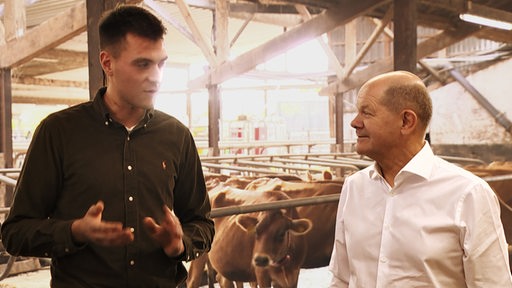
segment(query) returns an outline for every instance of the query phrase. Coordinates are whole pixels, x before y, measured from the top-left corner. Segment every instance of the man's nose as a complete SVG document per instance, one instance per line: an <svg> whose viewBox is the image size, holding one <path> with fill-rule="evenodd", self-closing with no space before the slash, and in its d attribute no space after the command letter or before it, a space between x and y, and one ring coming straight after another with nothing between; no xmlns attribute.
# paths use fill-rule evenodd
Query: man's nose
<svg viewBox="0 0 512 288"><path fill-rule="evenodd" d="M157 83L159 83L162 81L163 73L163 67L159 67L158 65L155 65L151 70L148 77L150 81Z"/></svg>
<svg viewBox="0 0 512 288"><path fill-rule="evenodd" d="M352 128L356 128L361 127L361 122L359 120L359 114L357 114L350 123L350 124Z"/></svg>

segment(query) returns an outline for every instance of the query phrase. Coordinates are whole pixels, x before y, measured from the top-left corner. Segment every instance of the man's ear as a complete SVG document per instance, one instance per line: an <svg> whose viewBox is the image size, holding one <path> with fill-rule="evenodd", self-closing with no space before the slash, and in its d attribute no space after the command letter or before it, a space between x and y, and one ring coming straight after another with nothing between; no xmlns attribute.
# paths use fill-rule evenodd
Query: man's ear
<svg viewBox="0 0 512 288"><path fill-rule="evenodd" d="M411 133L415 130L417 125L418 125L418 118L415 112L411 110L407 109L403 110L401 114L402 118L402 133L407 134Z"/></svg>
<svg viewBox="0 0 512 288"><path fill-rule="evenodd" d="M103 49L100 53L99 58L100 56L100 63L102 67L103 70L107 76L111 76L112 74L112 55L108 52L104 50Z"/></svg>

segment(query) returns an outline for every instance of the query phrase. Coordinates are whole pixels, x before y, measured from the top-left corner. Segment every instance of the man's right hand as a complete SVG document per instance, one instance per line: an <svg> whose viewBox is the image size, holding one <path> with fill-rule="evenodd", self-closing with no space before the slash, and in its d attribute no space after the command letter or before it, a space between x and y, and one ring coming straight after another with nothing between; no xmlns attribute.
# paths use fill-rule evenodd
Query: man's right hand
<svg viewBox="0 0 512 288"><path fill-rule="evenodd" d="M84 217L76 220L72 223L71 230L73 238L77 243L92 243L103 246L120 246L125 245L133 241L134 237L130 228L124 228L121 222L110 222L101 220L104 207L103 201L99 201L90 207L84 216Z"/></svg>

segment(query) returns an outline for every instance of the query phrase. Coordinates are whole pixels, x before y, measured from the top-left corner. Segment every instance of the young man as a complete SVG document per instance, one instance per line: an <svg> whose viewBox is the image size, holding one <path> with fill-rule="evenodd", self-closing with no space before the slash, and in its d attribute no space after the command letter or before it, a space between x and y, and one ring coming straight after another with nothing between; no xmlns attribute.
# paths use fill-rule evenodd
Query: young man
<svg viewBox="0 0 512 288"><path fill-rule="evenodd" d="M370 80L360 89L357 100L358 113L351 123L357 134L357 153L368 156L376 161L373 165L348 177L343 186L338 209L334 248L329 269L333 275L330 287L512 287L507 248L497 197L486 182L472 174L435 156L424 137L432 115L432 104L426 88L421 80L414 74L402 70L378 76Z"/></svg>
<svg viewBox="0 0 512 288"><path fill-rule="evenodd" d="M187 273L181 262L191 260L208 251L214 237L214 226L209 216L210 208L200 161L194 141L188 129L173 117L153 109L153 101L162 80L162 73L167 56L163 39L165 29L160 20L145 9L135 6L120 6L104 16L100 22L100 61L107 79L107 86L100 89L93 100L50 115L39 124L28 151L15 192L15 198L8 217L2 226L2 239L7 251L13 255L51 257L51 287L175 287L185 279Z"/></svg>

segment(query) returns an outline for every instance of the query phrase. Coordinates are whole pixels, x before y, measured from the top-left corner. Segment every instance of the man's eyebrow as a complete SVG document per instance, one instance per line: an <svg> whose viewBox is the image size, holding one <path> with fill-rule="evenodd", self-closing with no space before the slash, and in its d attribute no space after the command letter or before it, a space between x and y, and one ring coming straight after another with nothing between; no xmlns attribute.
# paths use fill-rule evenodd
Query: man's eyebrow
<svg viewBox="0 0 512 288"><path fill-rule="evenodd" d="M165 56L165 57L157 61L154 60L150 58L144 57L135 58L132 62L132 63L149 62L153 63L158 62L158 63L167 61L168 60L168 56Z"/></svg>

